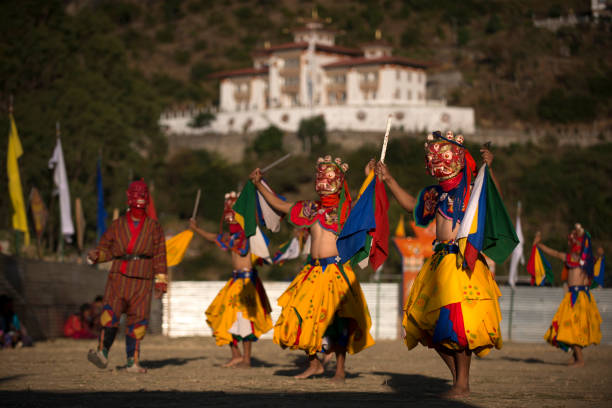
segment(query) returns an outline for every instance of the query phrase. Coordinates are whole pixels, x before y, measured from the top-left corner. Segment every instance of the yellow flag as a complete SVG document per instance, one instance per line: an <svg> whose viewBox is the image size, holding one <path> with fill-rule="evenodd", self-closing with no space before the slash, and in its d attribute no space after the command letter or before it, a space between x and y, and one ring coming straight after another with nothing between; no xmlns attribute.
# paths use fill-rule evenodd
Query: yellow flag
<svg viewBox="0 0 612 408"><path fill-rule="evenodd" d="M27 219L22 189L18 164L18 159L23 153L22 146L20 141L12 114L9 114L10 124L7 160L7 171L9 182L9 192L14 212L12 219L13 228L24 232L24 243L26 247L30 244L30 237L27 223Z"/></svg>
<svg viewBox="0 0 612 408"><path fill-rule="evenodd" d="M188 247L193 237L193 232L190 230L186 230L166 240L166 252L167 266L174 266L181 262Z"/></svg>
<svg viewBox="0 0 612 408"><path fill-rule="evenodd" d="M395 236L398 237L406 237L405 227L404 222L404 215L402 214L395 230Z"/></svg>

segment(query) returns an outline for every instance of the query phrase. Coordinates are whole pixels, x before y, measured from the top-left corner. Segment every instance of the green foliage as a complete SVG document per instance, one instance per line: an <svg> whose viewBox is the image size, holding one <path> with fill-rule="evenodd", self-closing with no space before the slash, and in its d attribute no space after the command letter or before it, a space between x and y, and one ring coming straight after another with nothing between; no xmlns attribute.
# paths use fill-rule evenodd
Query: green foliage
<svg viewBox="0 0 612 408"><path fill-rule="evenodd" d="M175 62L179 65L185 65L190 61L191 55L189 51L185 50L176 50L173 55L173 58Z"/></svg>
<svg viewBox="0 0 612 408"><path fill-rule="evenodd" d="M165 176L162 190L167 201L163 204L167 210L183 219L188 219L192 213L195 194L198 188L203 188L202 204L200 208L200 215L211 221L218 221L222 215L224 194L229 191L235 190L239 180L237 168L229 164L217 155L203 150L181 151L168 161L168 170Z"/></svg>
<svg viewBox="0 0 612 408"><path fill-rule="evenodd" d="M421 30L419 25L411 25L406 27L401 36L401 46L405 48L409 48L417 46L421 43L422 39L421 38Z"/></svg>
<svg viewBox="0 0 612 408"><path fill-rule="evenodd" d="M457 31L457 45L460 47L466 46L470 40L470 32L469 28L465 26L461 26Z"/></svg>
<svg viewBox="0 0 612 408"><path fill-rule="evenodd" d="M278 152L283 152L283 132L278 128L274 126L271 126L258 133L258 134L253 144L253 149L257 154L262 155L267 153Z"/></svg>
<svg viewBox="0 0 612 408"><path fill-rule="evenodd" d="M299 126L297 134L298 138L302 141L304 151L307 151L308 147L314 150L315 148L325 146L327 142L326 125L323 115L301 120Z"/></svg>
<svg viewBox="0 0 612 408"><path fill-rule="evenodd" d="M192 81L197 82L205 80L207 76L211 74L215 70L209 63L204 61L199 62L194 64L191 68L190 73L190 77Z"/></svg>
<svg viewBox="0 0 612 408"><path fill-rule="evenodd" d="M0 48L0 95L15 94L15 118L24 151L20 162L23 190L26 196L33 186L39 188L48 206L51 201L52 184L51 173L47 171L49 160L56 142L54 135L56 120L61 122L61 137L72 197L82 199L87 218L90 238L95 232L95 186L96 160L101 150L107 210L125 207L125 191L130 175L152 181L163 171L166 142L157 124L161 111L161 102L156 91L144 78L142 74L129 68L123 43L110 33L112 24L108 16L92 6L69 18L64 13L64 3L60 1L38 2L3 3L0 12L0 34L4 38L19 38L19 41L5 42ZM9 205L6 193L0 196L0 228L9 228ZM5 114L0 119L0 129L9 129ZM57 212L51 212L51 233L57 221ZM6 180L6 165L1 167L2 179Z"/></svg>
<svg viewBox="0 0 612 408"><path fill-rule="evenodd" d="M203 39L199 39L194 43L193 48L194 51L201 51L206 50L208 46L208 42L207 41Z"/></svg>
<svg viewBox="0 0 612 408"><path fill-rule="evenodd" d="M104 2L100 5L101 10L105 12L113 22L121 26L123 26L131 24L138 19L141 14L141 10L137 4L119 0L120 1Z"/></svg>
<svg viewBox="0 0 612 408"><path fill-rule="evenodd" d="M181 7L183 0L164 0L162 3L163 7L162 8L163 14L166 21L172 21L177 20L183 17L184 13L182 12Z"/></svg>
<svg viewBox="0 0 612 408"><path fill-rule="evenodd" d="M156 32L155 37L158 42L163 43L169 43L173 42L175 37L174 36L175 28L173 25L169 24Z"/></svg>
<svg viewBox="0 0 612 408"><path fill-rule="evenodd" d="M557 88L552 90L539 101L537 108L538 116L542 119L555 123L589 122L595 119L597 112L596 100L591 95L576 93L568 93L561 89Z"/></svg>
<svg viewBox="0 0 612 408"><path fill-rule="evenodd" d="M485 29L485 33L488 34L493 34L497 32L502 28L501 24L501 20L497 14L492 14L494 15L491 15L486 24Z"/></svg>
<svg viewBox="0 0 612 408"><path fill-rule="evenodd" d="M209 112L200 112L189 122L188 126L194 128L200 128L208 126L210 122L214 121L216 117L213 113Z"/></svg>

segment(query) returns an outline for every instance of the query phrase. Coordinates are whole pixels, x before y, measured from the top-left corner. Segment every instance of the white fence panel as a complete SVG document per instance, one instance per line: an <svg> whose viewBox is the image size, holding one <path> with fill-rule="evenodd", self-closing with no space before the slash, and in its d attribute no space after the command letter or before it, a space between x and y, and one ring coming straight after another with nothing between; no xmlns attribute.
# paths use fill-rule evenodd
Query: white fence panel
<svg viewBox="0 0 612 408"><path fill-rule="evenodd" d="M226 283L221 281L176 281L171 284L169 295L163 298L163 333L171 337L190 336L211 336L212 332L206 323L204 314L205 310ZM371 335L375 338L382 339L396 339L398 335L399 285L394 283L383 283L379 285L371 283L361 284L364 295L368 304L372 321ZM272 307L272 318L274 323L279 316L281 311L276 301L288 286L290 282L263 282ZM273 335L272 329L261 337L271 339Z"/></svg>
<svg viewBox="0 0 612 408"><path fill-rule="evenodd" d="M544 342L543 338L564 295L563 288L517 287L514 292L508 286L501 286L500 306L502 313L501 329L504 340L535 343ZM190 336L211 336L212 332L206 323L204 312L225 283L220 281L177 281L172 283L169 295L163 298L163 333L171 337ZM401 314L401 307L399 297L400 286L396 283L363 283L361 286L368 305L372 322L371 335L376 339L398 339ZM612 289L596 289L591 292L597 303L602 319L602 344L612 344ZM275 302L288 286L289 282L263 282L272 307L272 319L275 323L281 311ZM274 331L270 331L261 337L271 339Z"/></svg>

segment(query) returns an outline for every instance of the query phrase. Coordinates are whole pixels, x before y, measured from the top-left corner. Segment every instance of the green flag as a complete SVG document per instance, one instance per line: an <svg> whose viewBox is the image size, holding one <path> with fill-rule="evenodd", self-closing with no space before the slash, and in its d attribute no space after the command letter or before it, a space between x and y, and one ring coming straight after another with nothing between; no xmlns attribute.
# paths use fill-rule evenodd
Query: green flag
<svg viewBox="0 0 612 408"><path fill-rule="evenodd" d="M256 188L253 183L249 180L246 184L232 208L235 212L235 216L236 220L241 226L245 232L246 236L249 237L255 235L257 224L256 213L257 201Z"/></svg>
<svg viewBox="0 0 612 408"><path fill-rule="evenodd" d="M491 177L487 172L486 180L487 184L486 188L487 198L486 217L483 252L497 263L503 263L519 242L516 232L500 195Z"/></svg>

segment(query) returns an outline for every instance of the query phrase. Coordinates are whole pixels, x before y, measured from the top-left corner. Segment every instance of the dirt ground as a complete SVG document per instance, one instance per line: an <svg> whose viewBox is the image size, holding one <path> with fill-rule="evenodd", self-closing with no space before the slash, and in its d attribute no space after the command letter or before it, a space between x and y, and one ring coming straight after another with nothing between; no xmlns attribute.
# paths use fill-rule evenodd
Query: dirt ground
<svg viewBox="0 0 612 408"><path fill-rule="evenodd" d="M250 369L230 369L220 367L230 356L229 347L216 347L212 338L187 338L171 339L160 336L147 336L142 345L142 362L150 371L142 376L124 372L125 358L123 339L118 339L111 351L109 369L97 369L86 360L87 350L95 346L95 341L62 339L37 343L33 349L0 350L0 402L3 407L100 407L113 408L119 406L142 407L244 406L273 407L390 406L471 407L612 407L612 346L598 346L585 349L586 367L577 369L565 367L570 355L543 344L505 344L503 350L491 352L485 359L474 359L472 363L471 396L457 401L440 399L437 395L448 389L450 375L436 353L420 346L409 352L401 341L380 341L371 348L347 358L348 377L345 383L338 385L330 382L334 367L333 361L324 376L305 380L296 380L292 376L301 371L305 358L301 352L282 350L267 339L254 344L254 367Z"/></svg>

